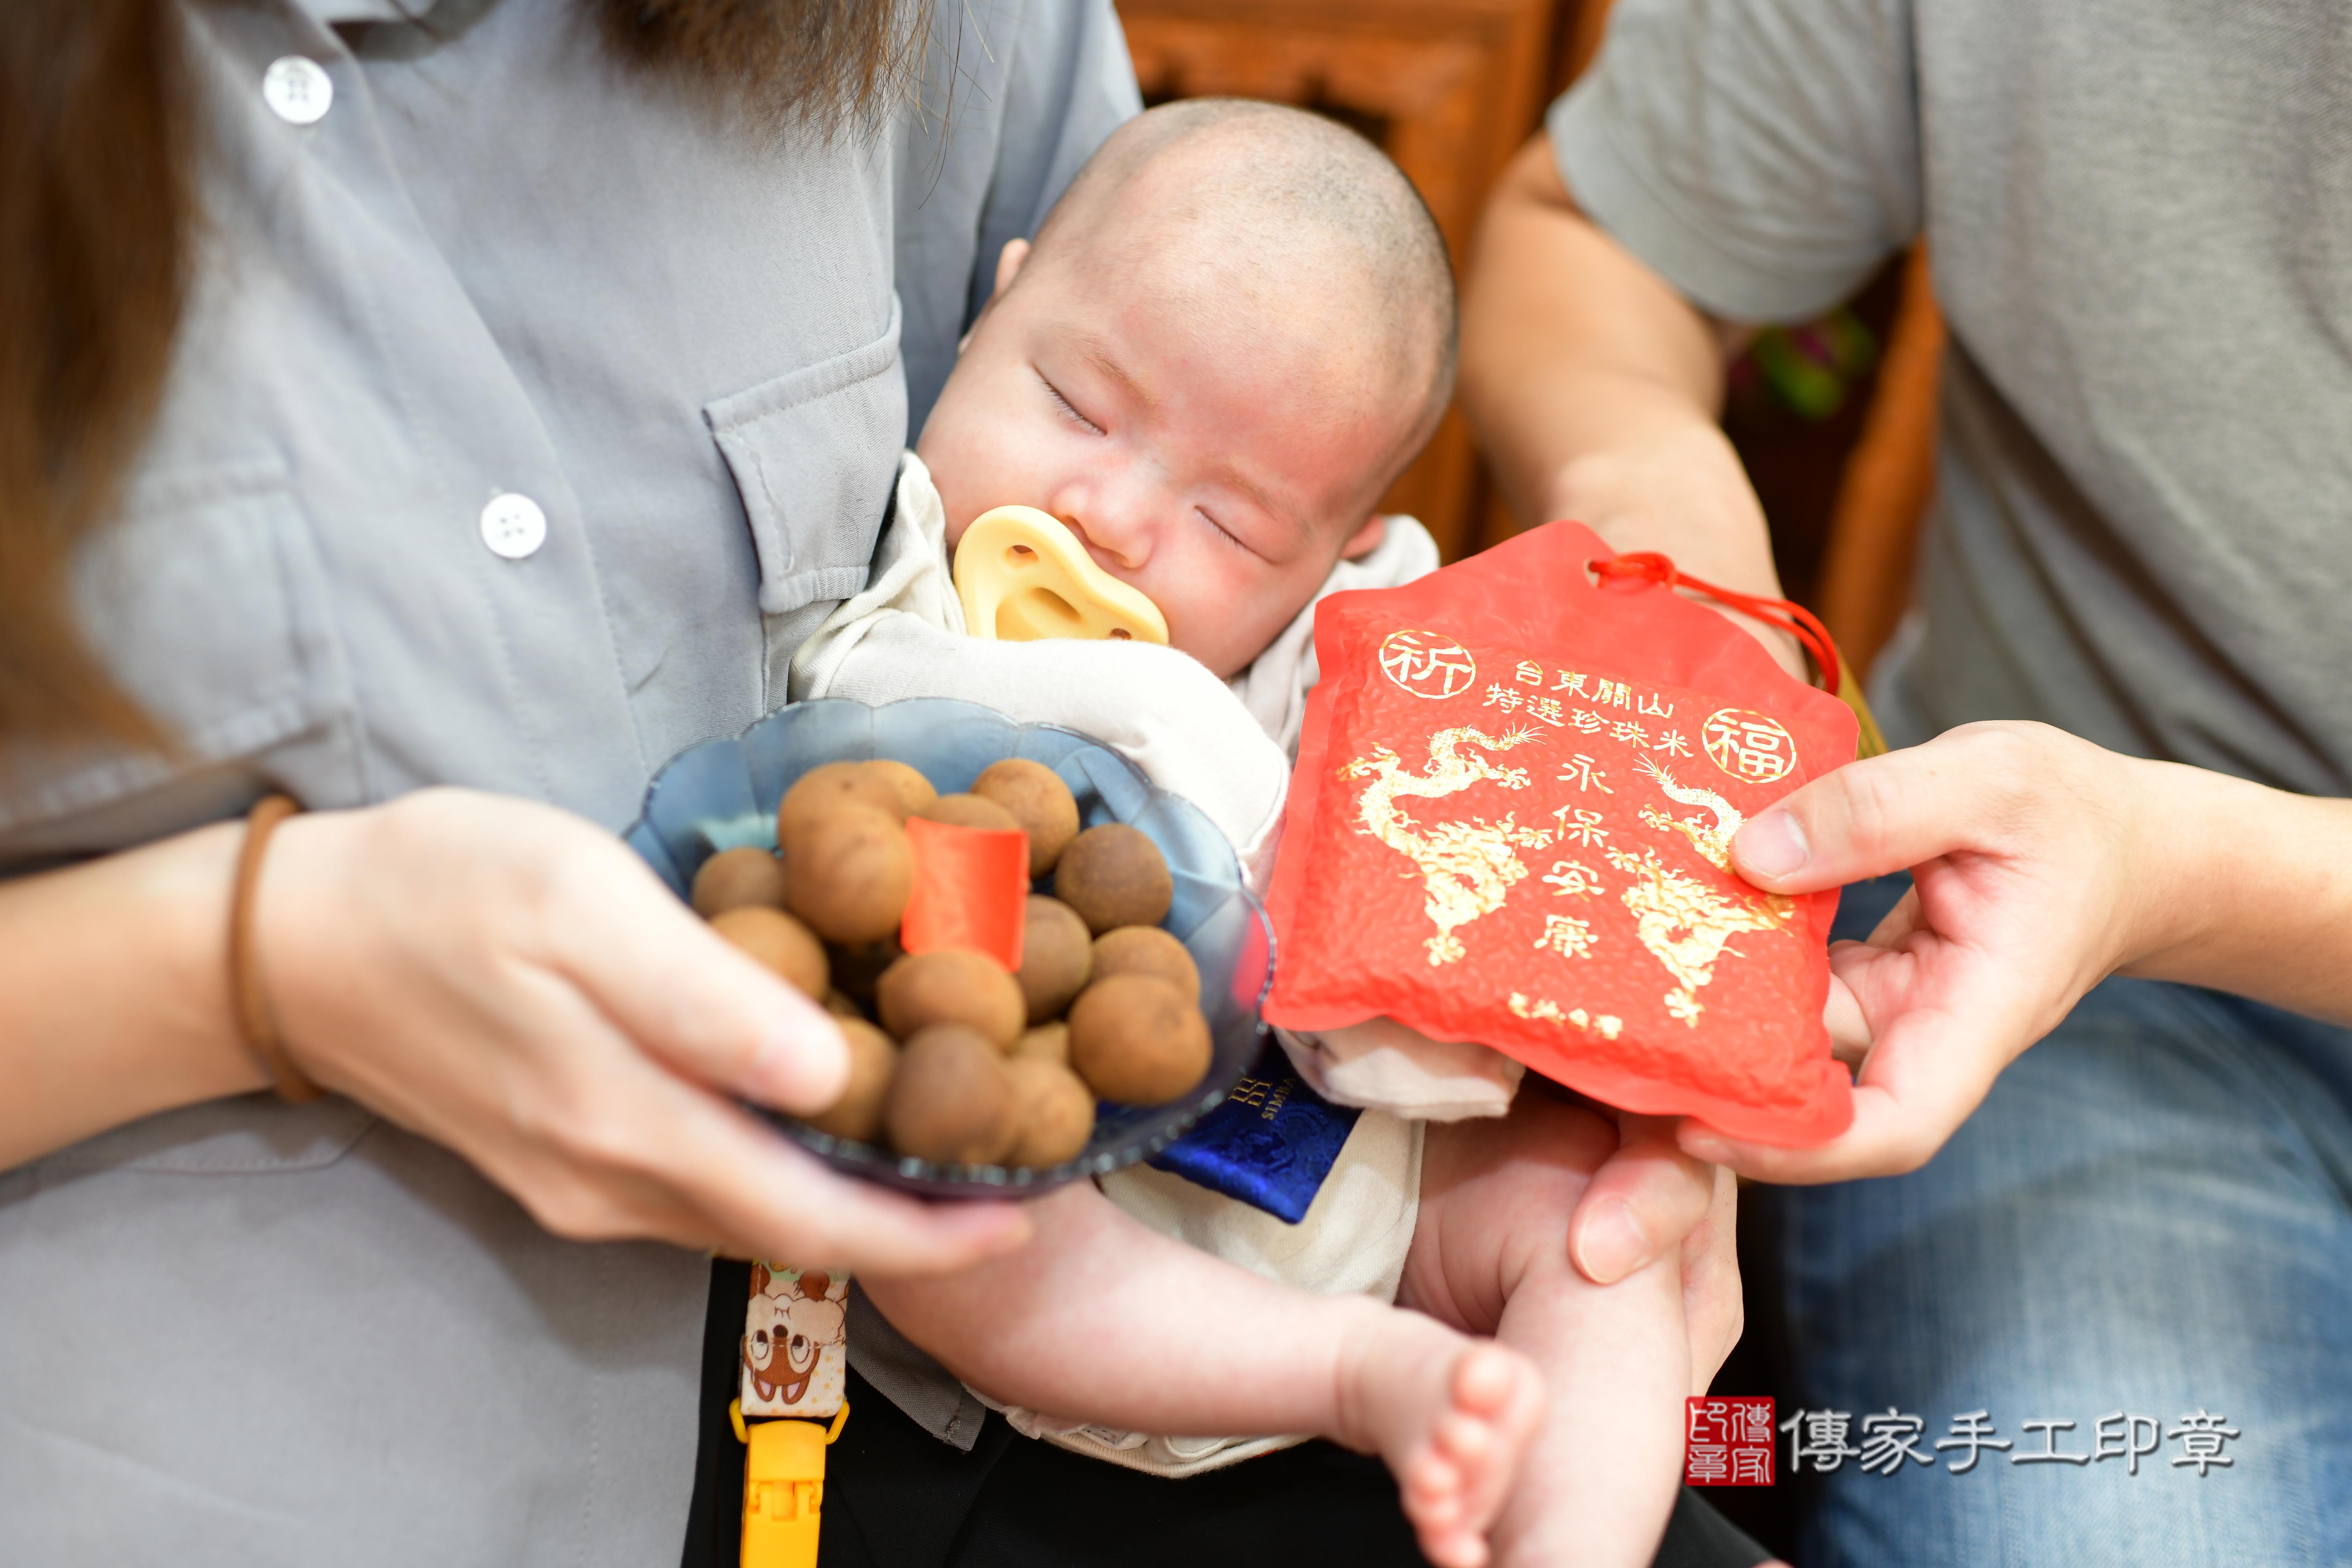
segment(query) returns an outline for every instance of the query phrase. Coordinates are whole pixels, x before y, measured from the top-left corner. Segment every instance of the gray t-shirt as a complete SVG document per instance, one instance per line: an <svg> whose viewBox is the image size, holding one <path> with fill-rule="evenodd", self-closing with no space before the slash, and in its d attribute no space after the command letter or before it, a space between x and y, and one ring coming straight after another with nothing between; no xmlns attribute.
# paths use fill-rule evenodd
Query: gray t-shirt
<svg viewBox="0 0 2352 1568"><path fill-rule="evenodd" d="M1976 719L2042 719L2121 752L2180 761L2315 795L2352 790L2352 17L2338 0L2150 6L2141 0L1622 0L1596 68L1549 113L1562 177L1585 210L1704 310L1736 321L1801 320L1852 292L1886 256L1925 233L1948 326L1938 511L1921 556L1916 621L1876 683L1897 743Z"/></svg>
<svg viewBox="0 0 2352 1568"><path fill-rule="evenodd" d="M788 656L838 597L861 586L900 452L942 380L1005 239L1026 233L1139 96L1109 0L978 0L933 7L922 103L863 134L760 136L721 122L694 91L616 67L582 0L189 0L184 6L205 145L203 250L171 380L115 524L81 562L80 604L94 642L126 684L183 739L173 756L26 744L0 747L0 877L56 854L107 849L232 814L274 785L319 806L363 805L427 784L456 783L550 800L617 829L670 754L781 705ZM338 1098L294 1108L253 1095L153 1117L0 1173L0 1563L657 1565L678 1558L691 1485L709 1261L657 1245L582 1246L551 1236L457 1156Z"/></svg>

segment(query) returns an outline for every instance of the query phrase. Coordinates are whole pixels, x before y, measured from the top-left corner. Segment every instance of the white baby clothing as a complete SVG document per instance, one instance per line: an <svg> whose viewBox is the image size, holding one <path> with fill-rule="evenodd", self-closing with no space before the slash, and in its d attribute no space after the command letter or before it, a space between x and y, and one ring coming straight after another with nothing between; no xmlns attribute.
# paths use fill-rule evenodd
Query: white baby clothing
<svg viewBox="0 0 2352 1568"><path fill-rule="evenodd" d="M1379 545L1361 558L1338 562L1310 603L1250 666L1226 682L1176 649L1138 642L1060 640L1003 642L969 637L949 563L943 504L919 457L903 454L891 520L877 547L866 589L841 604L792 658L789 694L795 700L835 695L878 704L912 697L953 697L982 703L1024 721L1053 722L1090 735L1124 752L1158 784L1202 809L1231 840L1254 889L1263 893L1278 843L1290 766L1318 669L1313 641L1314 604L1336 591L1401 586L1438 568L1436 545L1415 519L1390 516ZM1438 1121L1505 1113L1525 1069L1484 1045L1435 1041L1390 1019L1379 1018L1317 1036L1278 1035L1297 1071L1330 1102Z"/></svg>
<svg viewBox="0 0 2352 1568"><path fill-rule="evenodd" d="M1289 772L1316 668L1311 603L1250 667L1226 682L1177 649L1139 642L1054 640L1007 642L969 637L948 561L943 505L922 461L911 451L902 457L892 518L877 549L866 589L842 603L791 659L791 699L845 697L877 705L912 697L951 697L985 704L1021 721L1058 723L1109 744L1210 817L1233 843L1254 889L1264 891L1278 841ZM1139 1165L1097 1179L1106 1196L1143 1224L1271 1279L1320 1293L1360 1293L1392 1300L1417 1217L1423 1121L1504 1113L1524 1069L1487 1047L1436 1042L1386 1019L1281 1040L1301 1077L1331 1102L1365 1108L1306 1215L1295 1226L1171 1173ZM1014 1408L1003 1412L1017 1430L1129 1468L1171 1476L1197 1473L1297 1443L1300 1437L1175 1437L1109 1431ZM1426 531L1411 517L1389 517L1381 542L1363 558L1339 563L1315 597L1347 589L1398 586L1437 568L1437 552Z"/></svg>

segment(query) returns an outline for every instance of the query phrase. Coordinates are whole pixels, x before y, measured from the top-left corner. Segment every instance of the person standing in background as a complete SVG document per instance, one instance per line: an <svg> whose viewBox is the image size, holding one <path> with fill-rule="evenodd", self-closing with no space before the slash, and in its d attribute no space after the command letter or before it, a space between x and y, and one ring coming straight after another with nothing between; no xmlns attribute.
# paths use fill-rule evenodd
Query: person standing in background
<svg viewBox="0 0 2352 1568"><path fill-rule="evenodd" d="M1622 0L1599 60L1508 172L1490 206L1465 304L1463 390L1506 489L1524 517L1579 516L1621 548L1662 548L1700 575L1772 592L1761 511L1714 422L1725 358L1748 325L1816 314L1924 235L1952 342L1944 377L1940 500L1922 554L1916 610L1873 683L1877 717L1898 747L1979 720L2041 721L2125 754L2172 761L2307 796L2344 796L2352 782L2352 698L2343 608L2352 592L2352 16L2315 0L2223 7L1930 0ZM2089 834L2126 811L2069 795L2100 768L1972 779L1999 809L1925 829L1937 768L2055 766L2048 752L2000 740L1852 769L1861 838L1811 844L1795 815L1760 819L1741 838L1742 868L1778 888L1917 866L1850 889L1838 933L1880 944L1838 960L1861 1002L1856 1124L1816 1152L1740 1146L1685 1125L1685 1150L1792 1188L1780 1194L1798 1398L1811 1408L1919 1415L1927 1443L1973 1411L2011 1445L1967 1476L1899 1460L1900 1476L1835 1468L1807 1533L1807 1563L2332 1562L2352 1554L2344 1380L2352 1335L2335 1305L2352 1286L2352 1034L2256 1003L2147 980L2097 982L2119 963L2327 1015L2318 935L2233 967L2166 963L2112 937L2095 879L2029 877L1994 898L1967 875L2006 829L2044 815ZM2324 816L2308 840L2320 859L2276 880L2268 848L2195 858L2198 880L2147 892L2200 912L2242 911L2267 887L2322 921L2337 904ZM2227 1429L2231 1468L2168 1462L2200 1419ZM2166 1455L2123 1463L2101 1433L2158 1421ZM2290 824L2305 816L2199 785L2188 793ZM2181 814L2183 834L2228 833L2227 811ZM1899 951L1927 980L1897 986L1880 959Z"/></svg>

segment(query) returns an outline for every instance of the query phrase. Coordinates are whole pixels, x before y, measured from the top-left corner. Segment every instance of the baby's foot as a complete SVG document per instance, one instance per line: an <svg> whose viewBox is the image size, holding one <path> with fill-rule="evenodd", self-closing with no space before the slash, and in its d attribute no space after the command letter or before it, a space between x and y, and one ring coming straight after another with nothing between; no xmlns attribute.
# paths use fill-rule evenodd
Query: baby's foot
<svg viewBox="0 0 2352 1568"><path fill-rule="evenodd" d="M1398 1480L1403 1510L1415 1529L1422 1551L1437 1568L1483 1568L1488 1559L1486 1533L1506 1497L1542 1415L1543 1391L1540 1372L1526 1356L1494 1342L1469 1340L1429 1319L1404 1312L1402 1343L1381 1346L1353 1359L1349 1406L1362 1416L1363 1436L1380 1451Z"/></svg>

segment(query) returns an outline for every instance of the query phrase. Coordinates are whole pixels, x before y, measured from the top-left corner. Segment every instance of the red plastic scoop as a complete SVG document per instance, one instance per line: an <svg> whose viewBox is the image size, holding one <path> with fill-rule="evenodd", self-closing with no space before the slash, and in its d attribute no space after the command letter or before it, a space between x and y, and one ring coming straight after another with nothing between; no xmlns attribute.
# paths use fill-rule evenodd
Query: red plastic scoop
<svg viewBox="0 0 2352 1568"><path fill-rule="evenodd" d="M901 942L909 954L952 947L979 952L1002 963L1007 970L1018 970L1022 963L1026 899L1030 889L1028 836L1018 830L973 828L910 816L905 825L916 868L913 888L902 921Z"/></svg>

